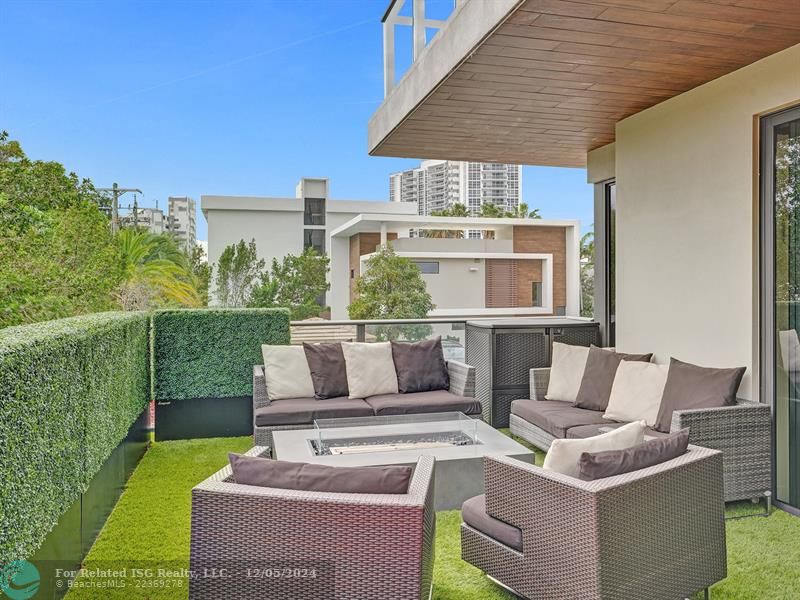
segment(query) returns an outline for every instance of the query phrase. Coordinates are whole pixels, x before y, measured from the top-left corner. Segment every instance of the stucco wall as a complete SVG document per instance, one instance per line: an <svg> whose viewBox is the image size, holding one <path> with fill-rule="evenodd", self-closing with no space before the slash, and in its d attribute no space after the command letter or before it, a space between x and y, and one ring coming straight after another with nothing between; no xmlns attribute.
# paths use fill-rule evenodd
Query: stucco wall
<svg viewBox="0 0 800 600"><path fill-rule="evenodd" d="M481 259L417 259L423 261L439 261L439 274L423 274L427 289L430 294L437 309L481 309L485 307L485 261Z"/></svg>
<svg viewBox="0 0 800 600"><path fill-rule="evenodd" d="M617 184L617 346L624 351L655 351L658 362L668 361L670 356L710 366L746 365L749 369L739 392L742 397L754 397L753 368L757 367L756 348L757 303L755 211L757 196L754 184L757 149L754 117L800 100L800 44L633 116L617 124L615 152Z"/></svg>

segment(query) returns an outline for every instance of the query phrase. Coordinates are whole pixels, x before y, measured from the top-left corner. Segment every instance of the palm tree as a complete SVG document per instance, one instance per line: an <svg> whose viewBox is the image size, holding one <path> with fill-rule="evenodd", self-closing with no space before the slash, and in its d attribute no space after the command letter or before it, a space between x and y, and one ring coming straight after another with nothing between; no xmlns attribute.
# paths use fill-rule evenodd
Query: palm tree
<svg viewBox="0 0 800 600"><path fill-rule="evenodd" d="M192 273L186 256L181 250L173 238L167 235L159 235L135 229L123 229L116 237L123 276L123 281L115 296L124 310L143 310L163 305L175 305L187 307L197 307L202 305L195 278Z"/></svg>
<svg viewBox="0 0 800 600"><path fill-rule="evenodd" d="M455 229L427 229L419 231L420 237L435 238L464 239L464 231ZM461 203L455 203L446 209L430 212L431 216L460 217L469 217L470 214L465 204Z"/></svg>

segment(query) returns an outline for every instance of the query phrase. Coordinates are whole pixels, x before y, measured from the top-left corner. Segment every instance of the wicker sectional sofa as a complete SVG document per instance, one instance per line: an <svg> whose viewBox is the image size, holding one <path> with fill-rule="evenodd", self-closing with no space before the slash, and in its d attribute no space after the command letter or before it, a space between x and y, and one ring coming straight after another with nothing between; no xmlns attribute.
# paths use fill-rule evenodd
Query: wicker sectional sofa
<svg viewBox="0 0 800 600"><path fill-rule="evenodd" d="M253 368L253 428L255 446L273 447L272 431L306 429L313 427L314 420L325 418L344 418L389 415L430 413L458 411L473 417L481 417L481 404L475 397L475 368L460 362L450 360L446 362L450 383L449 390L438 390L429 392L388 394L363 399L335 398L320 400L313 398L303 398L269 401L263 364Z"/></svg>
<svg viewBox="0 0 800 600"><path fill-rule="evenodd" d="M721 451L723 456L725 502L758 498L771 488L771 415L769 405L740 400L735 405L718 408L675 411L672 418L671 431L689 428L691 444ZM549 367L530 370L531 400L515 400L511 406L510 431L546 451L555 438L584 438L596 435L622 424L603 419L601 412L573 407L571 403L545 400L550 372ZM665 434L650 429L646 435L657 437Z"/></svg>

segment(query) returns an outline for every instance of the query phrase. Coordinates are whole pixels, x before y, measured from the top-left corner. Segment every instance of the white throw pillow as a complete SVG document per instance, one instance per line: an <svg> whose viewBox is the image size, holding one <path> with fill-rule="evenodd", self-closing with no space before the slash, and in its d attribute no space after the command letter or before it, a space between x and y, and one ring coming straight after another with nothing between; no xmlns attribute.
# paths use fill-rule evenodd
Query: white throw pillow
<svg viewBox="0 0 800 600"><path fill-rule="evenodd" d="M553 347L548 389L545 398L549 400L557 400L569 402L575 402L582 380L589 352L589 347L577 346L554 342Z"/></svg>
<svg viewBox="0 0 800 600"><path fill-rule="evenodd" d="M603 417L610 420L627 422L629 421L644 420L648 426L652 427L656 424L669 368L669 366L637 361L622 361L617 369L610 396L608 405Z"/></svg>
<svg viewBox="0 0 800 600"><path fill-rule="evenodd" d="M606 433L583 439L554 439L547 453L542 468L573 477L579 477L579 462L582 452L597 452L613 450L621 450L635 446L643 442L646 425L644 421L636 421L625 425Z"/></svg>
<svg viewBox="0 0 800 600"><path fill-rule="evenodd" d="M269 400L277 400L291 398L314 398L315 392L306 356L302 346L270 345L262 345L262 353L264 360L267 391Z"/></svg>
<svg viewBox="0 0 800 600"><path fill-rule="evenodd" d="M381 394L398 394L398 380L392 356L391 342L372 343L342 342L342 350L344 355L349 392L349 398L353 399L358 398L362 399Z"/></svg>

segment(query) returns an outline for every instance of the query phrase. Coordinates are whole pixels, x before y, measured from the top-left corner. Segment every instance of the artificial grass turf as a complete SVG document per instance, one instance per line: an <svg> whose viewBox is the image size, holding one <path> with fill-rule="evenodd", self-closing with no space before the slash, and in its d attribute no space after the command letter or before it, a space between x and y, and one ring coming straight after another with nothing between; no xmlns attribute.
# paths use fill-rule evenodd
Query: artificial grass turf
<svg viewBox="0 0 800 600"><path fill-rule="evenodd" d="M161 564L171 569L188 567L191 488L227 463L228 451L242 452L252 447L251 437L160 442L152 445L129 481L128 486L87 557L87 564L107 568L133 561L152 561L150 566ZM770 518L755 517L728 521L728 578L713 588L713 600L792 600L800 597L800 519L777 509ZM433 598L437 600L485 600L514 598L481 575L480 571L460 559L460 511L446 511L437 514L436 552ZM111 598L182 599L189 597L184 579L182 585L168 588L72 589L67 600ZM736 514L753 510L747 502L729 508L729 512ZM537 463L543 459L543 452L537 452Z"/></svg>

